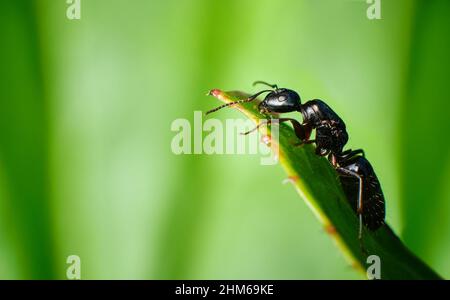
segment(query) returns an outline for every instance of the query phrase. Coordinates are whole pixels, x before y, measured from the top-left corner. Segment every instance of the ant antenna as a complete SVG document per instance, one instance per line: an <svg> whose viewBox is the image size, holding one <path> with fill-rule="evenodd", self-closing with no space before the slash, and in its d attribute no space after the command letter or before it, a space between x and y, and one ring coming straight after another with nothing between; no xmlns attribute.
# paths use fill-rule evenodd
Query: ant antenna
<svg viewBox="0 0 450 300"><path fill-rule="evenodd" d="M257 84L262 84L270 87L276 90L277 88L278 90L278 86L275 84L270 84L266 82L262 81L255 81L253 84L254 87Z"/></svg>
<svg viewBox="0 0 450 300"><path fill-rule="evenodd" d="M207 115L211 113L219 110L226 107L242 103L250 102L254 100L260 95L263 93L268 92L272 92L272 90L263 90L249 97L249 98L236 101L225 104L213 109L206 112L205 115Z"/></svg>

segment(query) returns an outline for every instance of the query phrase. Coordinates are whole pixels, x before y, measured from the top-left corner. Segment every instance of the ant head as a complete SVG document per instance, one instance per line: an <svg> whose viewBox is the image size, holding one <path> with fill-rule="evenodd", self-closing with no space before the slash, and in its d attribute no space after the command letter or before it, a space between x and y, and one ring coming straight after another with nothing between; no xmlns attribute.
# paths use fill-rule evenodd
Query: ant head
<svg viewBox="0 0 450 300"><path fill-rule="evenodd" d="M301 100L299 95L294 91L289 89L283 88L279 88L275 85L271 85L264 82L259 81L255 83L260 83L265 84L272 87L274 90L267 94L264 100L261 102L260 107L261 110L266 112L283 113L298 111L300 111L301 105Z"/></svg>

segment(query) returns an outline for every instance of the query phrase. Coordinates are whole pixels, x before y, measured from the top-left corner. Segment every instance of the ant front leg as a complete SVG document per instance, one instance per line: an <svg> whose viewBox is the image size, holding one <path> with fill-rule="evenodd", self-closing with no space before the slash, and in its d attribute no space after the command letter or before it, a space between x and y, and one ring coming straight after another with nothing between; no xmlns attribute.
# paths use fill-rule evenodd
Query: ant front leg
<svg viewBox="0 0 450 300"><path fill-rule="evenodd" d="M293 125L294 131L297 137L301 140L301 144L313 143L315 141L309 139L311 132L311 128L298 122L297 120L290 118L280 118L277 123L281 123L289 121ZM266 125L270 126L272 122L271 119L269 119L265 121L260 123L254 128L249 131L240 134L245 135L246 135L260 128L261 126Z"/></svg>
<svg viewBox="0 0 450 300"><path fill-rule="evenodd" d="M286 120L290 120L292 125L293 125L294 131L296 135L300 140L301 142L294 145L296 146L300 146L306 144L310 144L315 143L315 140L310 140L311 133L312 131L312 127L307 123L300 124L298 121L294 119L286 118Z"/></svg>

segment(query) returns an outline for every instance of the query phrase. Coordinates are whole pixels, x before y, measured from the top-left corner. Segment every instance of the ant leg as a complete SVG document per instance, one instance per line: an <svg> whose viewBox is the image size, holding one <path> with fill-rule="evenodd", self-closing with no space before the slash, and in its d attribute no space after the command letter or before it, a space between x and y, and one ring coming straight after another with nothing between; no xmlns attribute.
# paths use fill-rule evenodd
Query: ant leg
<svg viewBox="0 0 450 300"><path fill-rule="evenodd" d="M347 160L360 154L364 157L365 157L365 154L363 149L359 149L355 150L348 149L339 154L334 154L335 158L334 159L334 163L338 157L341 160ZM330 161L331 163L331 160Z"/></svg>
<svg viewBox="0 0 450 300"><path fill-rule="evenodd" d="M345 156L352 152L352 151L353 150L349 149L344 151L340 154L343 156Z"/></svg>
<svg viewBox="0 0 450 300"><path fill-rule="evenodd" d="M246 132L242 132L239 134L243 135L247 135L255 131L261 127L261 126L265 125L269 125L271 122L270 118L269 120L264 121L259 123L257 126L250 130Z"/></svg>
<svg viewBox="0 0 450 300"><path fill-rule="evenodd" d="M363 205L363 201L362 203L363 195L363 187L362 176L355 172L338 166L337 171L338 171L346 175L357 178L359 182L358 193L357 208L356 212L359 218L359 233L358 237L361 241L362 237L362 227L363 219L362 221Z"/></svg>
<svg viewBox="0 0 450 300"><path fill-rule="evenodd" d="M302 142L303 143L312 143L315 141L310 141L308 140L311 133L311 130L309 126L307 126L300 124L297 120L290 118L280 118L277 123L281 123L285 122L290 121L294 128L294 131L296 135ZM259 128L263 125L268 125L272 124L270 119L265 122L263 122L259 123L256 127L249 131L240 134L245 135L246 135L258 129Z"/></svg>
<svg viewBox="0 0 450 300"><path fill-rule="evenodd" d="M352 157L357 155L360 154L364 157L365 157L365 153L363 149L359 149L355 150L347 150L342 153L343 154L344 154L348 153L348 157Z"/></svg>
<svg viewBox="0 0 450 300"><path fill-rule="evenodd" d="M309 140L298 142L300 143L295 143L294 146L301 146L307 144L312 144L316 142L316 140L314 139L310 140Z"/></svg>
<svg viewBox="0 0 450 300"><path fill-rule="evenodd" d="M250 102L254 100L260 95L263 93L268 92L272 92L272 90L263 90L251 96L246 99L244 99L232 102L227 103L220 106L214 109L207 111L206 114L207 115L211 113L219 110L223 108L238 104L243 103Z"/></svg>
<svg viewBox="0 0 450 300"><path fill-rule="evenodd" d="M260 114L266 115L270 112L264 107L262 107L262 105L264 102L265 101L261 101L258 105L257 110L258 110Z"/></svg>
<svg viewBox="0 0 450 300"><path fill-rule="evenodd" d="M296 145L299 146L305 144L313 143L316 141L314 140L309 140L311 134L312 128L307 123L303 124L299 123L296 119L288 118L279 118L279 123L290 121L294 129L294 131L296 135L301 141L301 143Z"/></svg>

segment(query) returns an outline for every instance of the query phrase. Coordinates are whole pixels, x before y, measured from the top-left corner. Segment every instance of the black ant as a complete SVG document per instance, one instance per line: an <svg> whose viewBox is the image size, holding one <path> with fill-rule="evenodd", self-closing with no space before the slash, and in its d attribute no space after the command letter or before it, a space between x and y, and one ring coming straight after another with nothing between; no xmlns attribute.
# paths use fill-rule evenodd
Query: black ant
<svg viewBox="0 0 450 300"><path fill-rule="evenodd" d="M353 209L359 217L359 238L362 239L362 223L370 230L376 230L384 224L385 212L385 205L384 198L379 181L369 161L365 158L364 151L360 149L342 151L348 140L348 136L345 124L342 120L326 103L318 99L310 100L303 104L297 92L261 81L257 81L252 85L263 84L273 88L269 90L263 90L245 99L225 104L206 112L208 114L229 106L253 101L261 94L268 93L258 105L258 109L262 114L273 113L285 113L297 111L301 113L303 118L303 123L291 118L280 118L279 123L290 121L293 126L295 134L301 141L300 145L310 143L316 143L316 154L322 156L328 156L329 161L337 171L344 191ZM269 120L244 134L252 132L265 124L271 124ZM313 129L317 130L315 139L311 141L310 136Z"/></svg>
<svg viewBox="0 0 450 300"><path fill-rule="evenodd" d="M325 156L331 153L341 153L348 140L348 136L345 124L339 116L325 103L318 99L311 100L303 104L298 93L292 90L284 88L280 88L276 85L269 84L261 81L257 81L253 84L265 84L274 90L263 90L245 99L225 104L209 111L206 114L214 112L225 107L253 101L260 95L264 93L268 93L262 102L258 103L258 109L262 114L273 113L285 113L299 111L302 115L304 123L300 123L296 120L291 118L285 118L279 119L279 123L290 121L294 127L295 133L302 143L316 143L316 155ZM310 136L313 129L317 130L315 140L309 140ZM250 133L266 123L262 123L252 130L243 134Z"/></svg>

